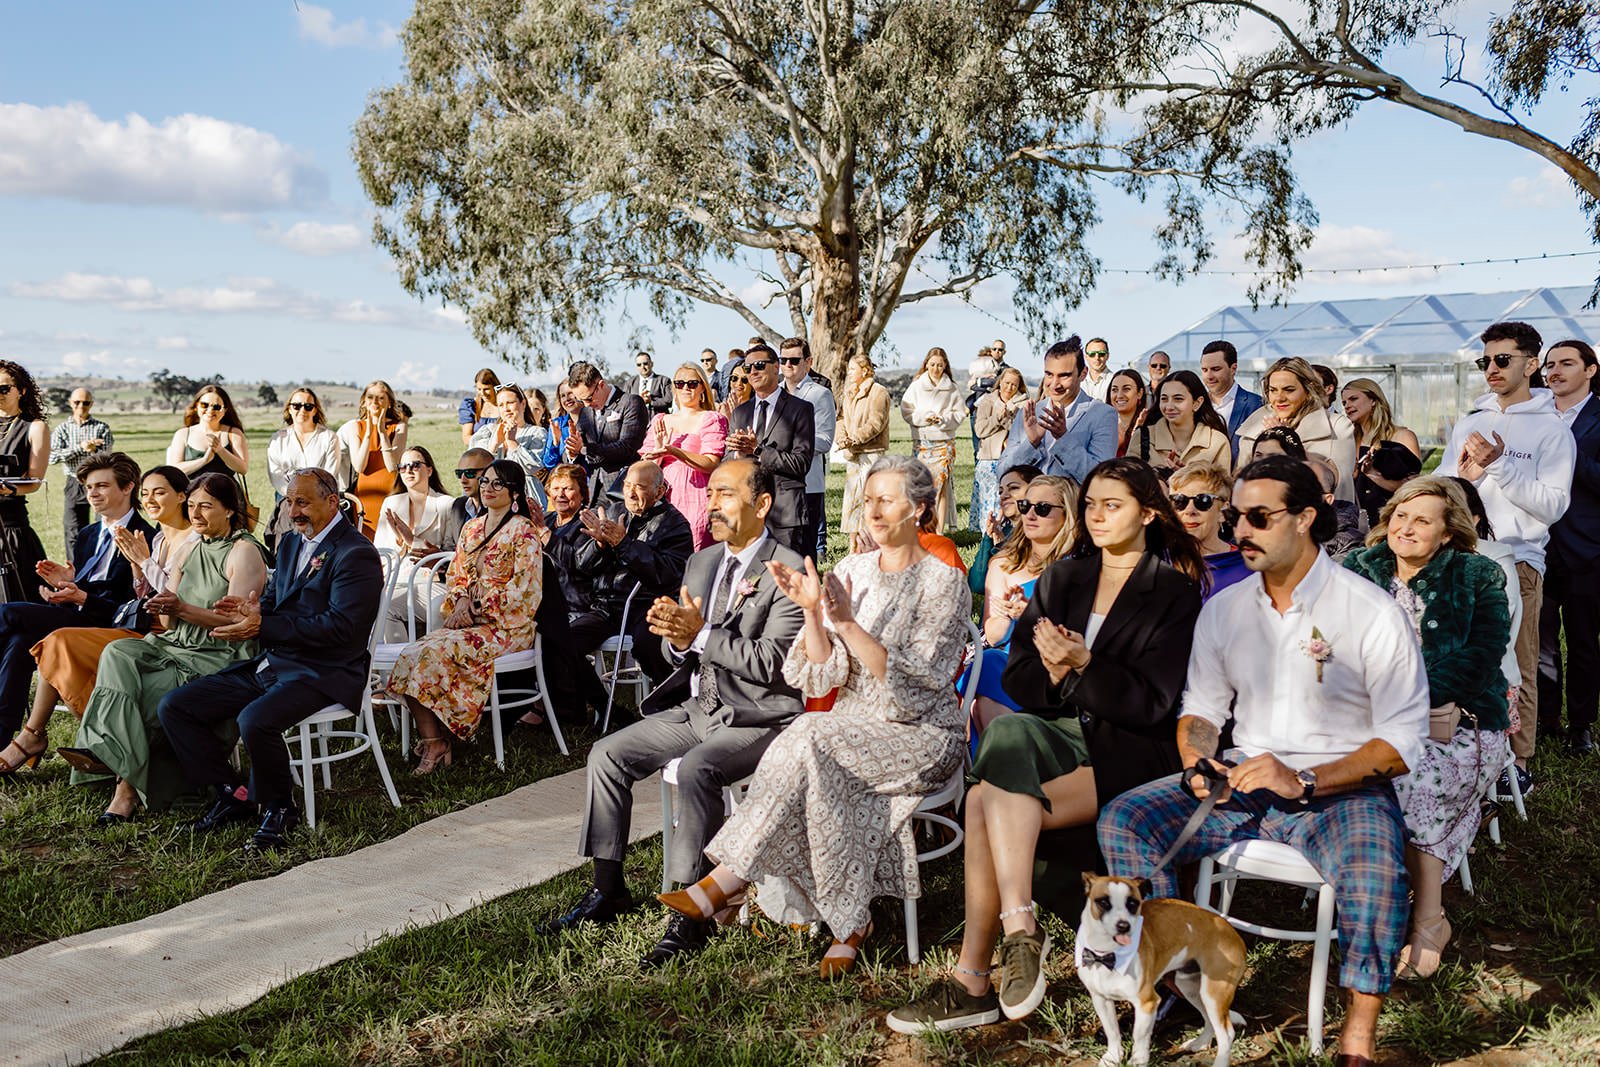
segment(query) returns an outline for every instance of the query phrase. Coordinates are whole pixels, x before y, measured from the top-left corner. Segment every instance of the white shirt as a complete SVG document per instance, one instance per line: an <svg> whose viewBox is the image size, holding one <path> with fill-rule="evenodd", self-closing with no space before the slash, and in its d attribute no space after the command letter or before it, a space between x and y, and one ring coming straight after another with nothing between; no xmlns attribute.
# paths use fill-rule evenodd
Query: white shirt
<svg viewBox="0 0 1600 1067"><path fill-rule="evenodd" d="M1098 614L1091 612L1083 636L1085 647L1091 649L1098 634L1104 624L1106 618L1105 614Z"/></svg>
<svg viewBox="0 0 1600 1067"><path fill-rule="evenodd" d="M716 592L723 580L728 568L734 568L733 589L730 594L727 607L731 608L738 599L738 582L742 579L760 548L768 539L769 535L764 529L762 535L740 552L732 554L724 545L724 551L703 609L707 614L715 609ZM703 653L716 620L707 619L692 642L688 651ZM691 697L699 698L699 671L690 675ZM674 662L681 662L686 653L681 653L669 643L664 643Z"/></svg>
<svg viewBox="0 0 1600 1067"><path fill-rule="evenodd" d="M99 523L100 531L94 552L98 553L105 544L112 539L112 529L119 527L126 527L134 512L131 507L120 519L107 521L102 515ZM85 581L105 581L116 554L115 548L111 547L102 554L93 571L85 576Z"/></svg>
<svg viewBox="0 0 1600 1067"><path fill-rule="evenodd" d="M1236 380L1224 396L1222 400L1218 401L1213 397L1212 402L1215 409L1225 425L1229 420L1240 388Z"/></svg>
<svg viewBox="0 0 1600 1067"><path fill-rule="evenodd" d="M294 429L286 426L277 431L269 441L267 453L269 483L279 496L286 494L288 477L293 470L304 468L322 468L339 479L347 476L341 471L345 465L344 450L336 432L324 426L316 428L303 445Z"/></svg>
<svg viewBox="0 0 1600 1067"><path fill-rule="evenodd" d="M805 481L805 491L809 494L820 494L826 492L826 458L832 447L836 429L837 415L836 402L831 391L808 378L804 378L796 385L791 387L786 383L781 387L796 397L810 403L814 412L814 453Z"/></svg>
<svg viewBox="0 0 1600 1067"><path fill-rule="evenodd" d="M1558 415L1565 425L1569 428L1573 426L1578 416L1590 400L1593 394L1586 392L1581 400L1565 411L1558 410Z"/></svg>
<svg viewBox="0 0 1600 1067"><path fill-rule="evenodd" d="M1106 401L1110 383L1114 372L1108 367L1103 375L1098 379L1093 378L1091 372L1086 371L1081 380L1080 390L1097 400Z"/></svg>
<svg viewBox="0 0 1600 1067"><path fill-rule="evenodd" d="M301 534L304 544L297 560L295 573L297 577L304 572L319 545L342 519L342 515L336 511L331 521L314 537L306 538Z"/></svg>
<svg viewBox="0 0 1600 1067"><path fill-rule="evenodd" d="M1344 757L1376 737L1391 744L1410 769L1418 767L1428 730L1429 689L1419 643L1408 617L1385 590L1320 554L1294 591L1290 609L1280 616L1258 575L1218 592L1205 603L1197 621L1181 715L1199 717L1221 729L1232 713L1235 745L1248 757L1269 752L1296 771ZM1316 659L1306 650L1314 631L1332 648L1319 681Z"/></svg>

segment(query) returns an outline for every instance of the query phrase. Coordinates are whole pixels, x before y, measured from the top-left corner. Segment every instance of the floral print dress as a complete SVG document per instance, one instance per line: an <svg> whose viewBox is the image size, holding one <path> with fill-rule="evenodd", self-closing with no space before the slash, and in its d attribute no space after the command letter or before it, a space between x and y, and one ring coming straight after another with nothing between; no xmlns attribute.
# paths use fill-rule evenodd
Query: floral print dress
<svg viewBox="0 0 1600 1067"><path fill-rule="evenodd" d="M442 615L447 619L464 597L473 602L475 625L462 629L438 628L402 650L389 678L389 693L412 697L435 713L455 738L468 739L474 735L489 695L496 657L531 648L535 637L535 614L542 596L542 547L528 518L513 515L485 544L488 515L481 515L464 526L448 575Z"/></svg>

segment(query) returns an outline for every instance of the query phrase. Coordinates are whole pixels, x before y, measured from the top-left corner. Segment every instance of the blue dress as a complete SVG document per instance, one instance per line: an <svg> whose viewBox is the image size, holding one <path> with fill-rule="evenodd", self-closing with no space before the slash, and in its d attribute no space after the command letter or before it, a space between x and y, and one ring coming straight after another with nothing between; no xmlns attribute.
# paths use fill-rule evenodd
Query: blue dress
<svg viewBox="0 0 1600 1067"><path fill-rule="evenodd" d="M1002 676L1009 654L1009 643L1016 627L1016 620L1012 620L1004 641L997 645L983 648L979 653L982 657L982 671L979 679L978 696L985 697L1013 711L1021 711L1020 705L1006 693L1002 685ZM1038 577L1019 584L1026 599L1031 600ZM979 739L979 732L969 726L969 749L975 758ZM957 681L958 691L964 693L971 670L970 663L962 672Z"/></svg>
<svg viewBox="0 0 1600 1067"><path fill-rule="evenodd" d="M1207 599L1224 589L1247 578L1253 573L1245 563L1242 554L1235 549L1230 551L1206 556L1205 563L1210 572L1212 583L1209 592L1205 595Z"/></svg>

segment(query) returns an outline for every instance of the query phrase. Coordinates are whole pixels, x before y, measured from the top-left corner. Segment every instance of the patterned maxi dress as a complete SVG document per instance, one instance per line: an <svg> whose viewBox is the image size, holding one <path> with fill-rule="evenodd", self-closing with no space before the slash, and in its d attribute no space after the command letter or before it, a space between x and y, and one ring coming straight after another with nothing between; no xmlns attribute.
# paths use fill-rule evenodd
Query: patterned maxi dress
<svg viewBox="0 0 1600 1067"><path fill-rule="evenodd" d="M784 664L784 677L810 699L838 689L832 711L804 713L780 734L761 759L745 800L705 850L740 877L756 883L761 910L782 923L823 920L840 939L865 925L873 898L921 896L911 817L923 797L946 785L962 765L963 727L953 681L960 667L971 600L963 573L929 556L899 574L881 573L878 552L847 556L835 571L850 580L855 618L888 650L886 680L880 681L849 653L842 639L830 632L832 651L826 663L810 663L801 634Z"/></svg>
<svg viewBox="0 0 1600 1067"><path fill-rule="evenodd" d="M488 515L481 515L464 526L448 575L443 614L447 619L463 596L477 603L473 613L477 624L463 629L437 628L401 651L387 685L390 693L412 697L436 714L453 735L463 740L473 737L488 698L496 657L533 647L535 636L535 616L542 594L542 548L527 517L513 516L485 543Z"/></svg>

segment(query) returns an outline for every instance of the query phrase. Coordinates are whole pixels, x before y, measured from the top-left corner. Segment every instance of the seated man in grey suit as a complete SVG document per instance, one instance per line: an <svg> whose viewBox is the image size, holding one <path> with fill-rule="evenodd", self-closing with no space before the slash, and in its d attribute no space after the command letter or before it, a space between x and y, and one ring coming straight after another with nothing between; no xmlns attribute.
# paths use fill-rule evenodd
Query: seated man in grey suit
<svg viewBox="0 0 1600 1067"><path fill-rule="evenodd" d="M751 775L768 744L803 710L800 694L783 679L781 667L803 623L800 608L779 593L766 565L770 560L803 568L802 558L770 536L765 525L774 497L773 474L753 459L725 460L712 474L707 490L711 534L719 543L691 556L680 598L658 597L648 612L651 631L659 635L676 670L642 702L644 719L595 743L588 760L588 797L580 837L580 852L593 859L594 885L576 906L545 928L552 933L584 922L608 922L634 906L623 877L623 859L629 836L633 785L678 758L678 826L665 862L670 879L687 886L710 872L704 850L724 821L723 787ZM699 951L706 943L711 926L674 914L663 939L644 959L645 966L659 966L680 953Z"/></svg>

